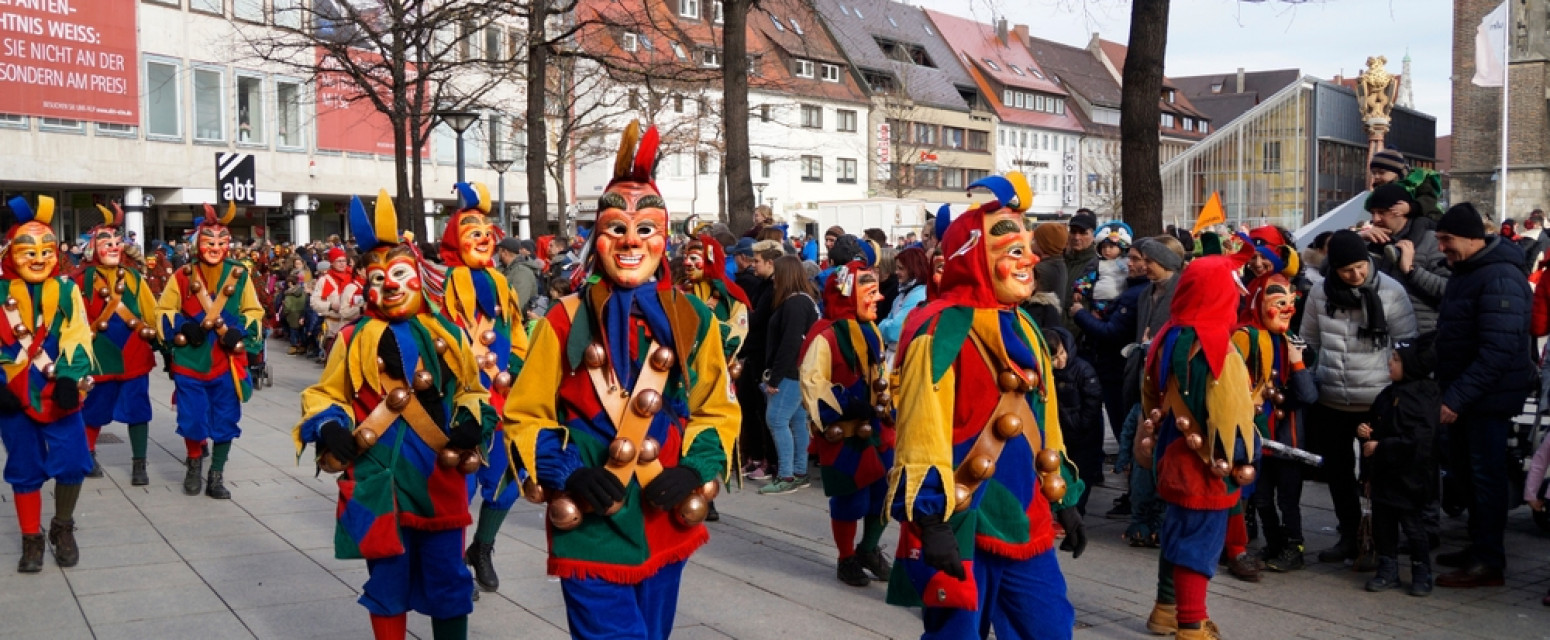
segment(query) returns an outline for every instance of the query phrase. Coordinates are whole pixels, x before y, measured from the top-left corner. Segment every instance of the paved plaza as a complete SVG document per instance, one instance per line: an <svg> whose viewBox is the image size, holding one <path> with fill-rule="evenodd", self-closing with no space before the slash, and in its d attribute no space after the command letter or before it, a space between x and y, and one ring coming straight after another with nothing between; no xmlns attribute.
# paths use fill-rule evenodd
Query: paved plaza
<svg viewBox="0 0 1550 640"><path fill-rule="evenodd" d="M183 444L174 432L170 381L154 374L151 389L158 414L151 427L150 487L129 486L130 453L122 424L106 428L98 452L109 477L87 481L78 508L80 566L61 571L48 556L43 574L23 576L10 570L21 549L14 511L8 503L0 514L0 638L197 638L201 640L232 638L370 638L368 616L354 600L367 576L364 561L338 561L332 555L335 484L330 476L315 477L311 460L296 464L290 430L299 415L299 393L320 374L320 366L284 355L284 344L270 342L275 386L254 393L225 474L234 499L221 501L181 494ZM783 496L758 496L751 486L718 499L722 520L711 524L712 541L694 557L685 573L674 639L914 638L920 634L919 612L885 605L883 584L859 590L836 581L825 501L818 487ZM1524 507L1509 514L1507 587L1459 591L1439 588L1431 598L1412 598L1398 591L1373 595L1360 589L1367 575L1320 563L1294 574L1266 574L1262 583L1248 584L1222 574L1211 584L1211 611L1228 638L1550 638L1550 610L1539 603L1550 584L1550 540L1536 531ZM1091 542L1082 560L1060 554L1082 638L1143 638L1156 572L1156 551L1130 548L1119 539L1124 525L1095 514L1086 521ZM542 510L523 500L506 522L495 550L501 592L483 594L469 622L472 638L568 638L559 583L546 577ZM1333 518L1323 486L1309 485L1304 500L1310 552L1334 543ZM1455 547L1465 536L1461 519L1445 522L1445 548ZM411 615L410 634L429 639L429 620ZM1117 493L1113 488L1099 488L1091 503L1101 511Z"/></svg>

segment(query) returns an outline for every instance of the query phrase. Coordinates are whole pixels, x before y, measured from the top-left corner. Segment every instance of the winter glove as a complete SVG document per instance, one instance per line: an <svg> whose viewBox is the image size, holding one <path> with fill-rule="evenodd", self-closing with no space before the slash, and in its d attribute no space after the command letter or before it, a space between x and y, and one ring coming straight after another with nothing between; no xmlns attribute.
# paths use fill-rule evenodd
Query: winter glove
<svg viewBox="0 0 1550 640"><path fill-rule="evenodd" d="M240 332L234 329L229 329L220 335L219 342L221 347L230 352L236 351L242 341L243 337Z"/></svg>
<svg viewBox="0 0 1550 640"><path fill-rule="evenodd" d="M183 335L188 346L195 347L199 347L203 345L207 336L207 331L197 322L190 321L184 323L178 330L179 334Z"/></svg>
<svg viewBox="0 0 1550 640"><path fill-rule="evenodd" d="M625 498L625 488L615 475L603 468L583 467L572 472L565 484L565 490L574 498L592 507L594 511L601 513L617 502Z"/></svg>
<svg viewBox="0 0 1550 640"><path fill-rule="evenodd" d="M78 408L80 404L80 399L78 383L75 379L60 377L55 380L53 390L53 400L56 407L68 411Z"/></svg>
<svg viewBox="0 0 1550 640"><path fill-rule="evenodd" d="M1065 531L1065 538L1060 547L1061 551L1071 551L1075 560L1083 554L1087 545L1083 520L1076 508L1066 508L1055 513L1057 519Z"/></svg>
<svg viewBox="0 0 1550 640"><path fill-rule="evenodd" d="M454 449L469 450L479 447L483 440L483 431L482 426L478 421L471 419L465 419L450 430L448 446Z"/></svg>
<svg viewBox="0 0 1550 640"><path fill-rule="evenodd" d="M0 385L0 415L11 415L22 411L24 407L20 399L10 390L8 386Z"/></svg>
<svg viewBox="0 0 1550 640"><path fill-rule="evenodd" d="M320 427L317 444L320 453L327 452L340 462L347 465L353 462L357 457L357 443L351 431L337 422L328 422Z"/></svg>
<svg viewBox="0 0 1550 640"><path fill-rule="evenodd" d="M923 561L929 566L937 569L961 581L967 577L962 563L957 539L949 524L941 520L940 516L931 516L917 523L921 531L920 535L922 556Z"/></svg>
<svg viewBox="0 0 1550 640"><path fill-rule="evenodd" d="M665 469L643 489L643 500L661 509L672 509L686 498L697 488L704 484L696 471L686 467L674 467Z"/></svg>

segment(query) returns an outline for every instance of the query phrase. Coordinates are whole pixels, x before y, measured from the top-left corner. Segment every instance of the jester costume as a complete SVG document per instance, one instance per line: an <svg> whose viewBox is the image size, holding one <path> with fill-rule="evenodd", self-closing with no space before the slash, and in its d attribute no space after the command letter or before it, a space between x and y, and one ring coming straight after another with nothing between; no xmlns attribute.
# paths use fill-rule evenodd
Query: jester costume
<svg viewBox="0 0 1550 640"><path fill-rule="evenodd" d="M803 402L818 437L811 438L810 450L818 456L825 494L829 497L831 527L838 552L837 578L853 586L868 586L867 570L879 581L889 581L891 566L878 547L886 525L884 502L887 470L893 461L894 432L881 336L876 324L880 280L869 261L855 260L835 271L823 291L825 316L814 325L804 339L800 372ZM858 521L863 522L863 535L858 547L855 537Z"/></svg>
<svg viewBox="0 0 1550 640"><path fill-rule="evenodd" d="M174 400L177 410L177 433L184 438L187 454L183 490L186 495L199 495L202 485L209 498L230 499L230 493L223 483L224 466L234 439L240 436L241 405L251 396L247 353L262 350L261 324L264 312L258 301L249 269L228 257L231 234L226 225L236 216L235 204L229 204L226 213L217 219L213 206L205 205L205 216L197 221L194 236L198 259L176 271L164 290L156 309L161 336L171 341L171 371L175 387ZM205 441L212 441L209 475L201 481Z"/></svg>
<svg viewBox="0 0 1550 640"><path fill-rule="evenodd" d="M478 378L478 369L466 334L447 318L430 314L424 305L420 264L411 246L397 242L395 212L385 190L378 195L374 217L369 217L359 198L352 199L350 217L353 235L367 261L367 316L342 330L319 382L302 393L303 417L294 430L298 458L307 443L315 443L320 469L340 473L334 555L340 559L366 558L369 576L359 601L370 612L374 634L380 640L405 639L408 610L430 616L436 639L466 638L473 597L472 576L460 558L464 530L470 523L466 476L482 466L484 444L498 419Z"/></svg>
<svg viewBox="0 0 1550 640"><path fill-rule="evenodd" d="M83 295L86 317L90 323L95 356L92 374L95 383L81 410L93 463L92 477L101 477L102 472L97 460L95 447L101 428L114 421L127 423L132 452L131 485L142 486L149 484L146 466L148 423L152 416L149 391L149 380L159 343L155 319L156 302L150 285L125 253L122 209L115 203L112 210L98 204L105 221L89 231L91 254L71 277Z"/></svg>
<svg viewBox="0 0 1550 640"><path fill-rule="evenodd" d="M1229 511L1238 503L1240 487L1253 482L1259 448L1249 376L1242 357L1231 343L1241 286L1234 274L1244 263L1237 257L1215 255L1194 259L1181 274L1170 309L1170 319L1154 338L1145 366L1142 391L1143 418L1136 442L1136 459L1155 474L1158 497L1167 504L1159 537L1161 545L1157 602L1146 626L1154 633L1175 633L1182 640L1217 637L1215 625L1208 620L1205 602L1207 584L1214 574L1227 532Z"/></svg>
<svg viewBox="0 0 1550 640"><path fill-rule="evenodd" d="M895 463L889 473L888 505L902 529L888 596L890 604L925 607L923 639L985 638L992 628L1002 640L1071 637L1075 618L1055 556L1054 520L1059 519L1066 532L1066 544L1078 557L1085 547L1085 534L1075 504L1084 490L1076 470L1065 455L1047 346L1033 321L1015 305L1032 294L1035 257L1022 213L1031 201L1031 191L1021 173L983 179L970 186L990 189L997 199L949 221L939 214L937 231L946 259L937 297L912 315L901 334Z"/></svg>
<svg viewBox="0 0 1550 640"><path fill-rule="evenodd" d="M727 279L727 258L725 250L715 239L703 234L699 239L688 243L684 251L691 292L712 311L721 332L724 353L728 364L735 362L743 342L748 332L748 317L752 306L742 288Z"/></svg>
<svg viewBox="0 0 1550 640"><path fill-rule="evenodd" d="M528 344L520 303L513 288L492 261L502 233L489 217L490 199L484 184L457 184L461 207L449 222L439 245L440 256L446 267L444 296L439 300L433 294L431 303L440 307L441 315L450 319L472 337L474 361L483 387L490 393L490 403L499 413L526 356ZM473 567L478 585L486 591L497 591L499 583L491 557L498 530L521 491L503 491L502 477L510 465L507 454L501 425L492 436L490 464L469 478L470 501L477 489L482 500L475 536L466 551L464 560Z"/></svg>
<svg viewBox="0 0 1550 640"><path fill-rule="evenodd" d="M714 315L699 300L673 289L663 262L669 230L665 204L651 177L659 137L654 127L641 136L637 122L626 129L611 182L600 199L596 226L584 254L585 281L575 294L559 300L534 330L527 361L515 384L523 393L508 398L504 412L507 439L528 476L524 487L530 499L548 501L549 574L560 577L572 636L578 638L667 638L671 633L682 571L687 558L710 537L702 522L725 474L741 420Z"/></svg>
<svg viewBox="0 0 1550 640"><path fill-rule="evenodd" d="M4 255L0 257L0 290L5 320L0 326L0 370L5 375L0 388L0 439L7 453L3 476L11 488L23 539L23 550L17 571L32 574L42 570L45 543L41 528L41 489L46 481L55 480L55 513L48 532L48 543L59 567L76 566L80 555L74 536L74 511L84 477L93 467L79 410L83 393L91 389L92 338L79 290L71 279L60 277L57 239L50 225L54 210L54 200L41 195L35 212L23 197L12 198L8 205L20 224L10 230Z"/></svg>

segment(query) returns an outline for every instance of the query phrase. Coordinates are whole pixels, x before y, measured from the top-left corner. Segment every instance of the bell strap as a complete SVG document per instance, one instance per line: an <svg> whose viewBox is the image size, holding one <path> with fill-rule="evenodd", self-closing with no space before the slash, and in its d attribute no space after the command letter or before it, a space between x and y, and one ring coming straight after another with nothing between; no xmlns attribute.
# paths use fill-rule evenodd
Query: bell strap
<svg viewBox="0 0 1550 640"><path fill-rule="evenodd" d="M660 405L653 411L645 411L651 408L642 405L642 396L649 396L648 391L655 392L656 397L665 399L662 394L672 364L658 369L652 362L659 345L652 339L646 347L648 364L638 374L633 389L623 390L606 361L585 367L601 404L616 430L615 441L626 440L636 456L630 456L628 461L621 462L610 456L606 468L627 486L632 476L639 479L642 486L648 485L663 469L658 457L648 462L639 462L638 457L654 414L662 409ZM573 317L580 305L579 296L562 297L566 312ZM611 443L610 454L615 447Z"/></svg>
<svg viewBox="0 0 1550 640"><path fill-rule="evenodd" d="M52 362L52 358L42 348L44 341L40 335L44 330L43 326L31 327L27 336L17 335L17 342L22 347L17 356L20 361L16 364L25 364L30 362L33 367L41 372ZM4 311L7 323L14 328L19 326L27 327L20 317L19 308L5 306Z"/></svg>
<svg viewBox="0 0 1550 640"><path fill-rule="evenodd" d="M221 285L217 288L217 296L213 299L205 293L209 287L201 287L201 290L190 292L195 298L205 313L206 318L219 318L221 310L227 302L227 295L225 291L228 286L235 286L237 280L244 272L243 267L233 267L222 280ZM214 329L218 335L224 335L227 328L223 323L217 323ZM190 279L199 277L198 270L192 266L188 266Z"/></svg>
<svg viewBox="0 0 1550 640"><path fill-rule="evenodd" d="M494 321L489 317L479 319L469 333L472 351L476 365L492 381L500 371L497 357L486 357L487 354L491 354L490 343L485 343L484 338L488 332L493 335L494 327Z"/></svg>
<svg viewBox="0 0 1550 640"><path fill-rule="evenodd" d="M1180 394L1177 381L1169 381L1163 400L1164 406L1175 416L1175 425L1179 426L1179 430L1187 436L1191 433L1200 433L1204 438L1203 425L1194 416ZM1203 461L1209 464L1212 458L1212 452L1210 447L1202 447L1200 455ZM1179 420L1188 420L1190 428L1186 429L1179 425Z"/></svg>
<svg viewBox="0 0 1550 640"><path fill-rule="evenodd" d="M1035 418L1027 402L1026 392L1015 390L1003 390L996 406L968 452L954 472L956 498L955 511L962 511L968 507L970 499L979 486L994 474L996 462L1004 449L1006 441L1020 434L1024 435L1036 459L1042 443ZM991 371L998 370L977 336L970 332L970 337L974 347ZM1012 371L1022 382L1029 382L1020 372Z"/></svg>
<svg viewBox="0 0 1550 640"><path fill-rule="evenodd" d="M110 292L103 306L102 310L91 325L93 331L97 332L97 327L116 316L128 324L132 320L138 320L122 302L123 295L116 286L108 288ZM118 283L125 282L123 273L120 269Z"/></svg>
<svg viewBox="0 0 1550 640"><path fill-rule="evenodd" d="M415 395L404 381L392 378L384 372L378 374L383 386L382 399L368 415L356 425L356 431L369 431L379 438L401 416L408 424L431 449L438 452L445 448L449 441L448 436L438 427ZM397 403L390 400L398 391L402 391L406 399L397 410L392 405Z"/></svg>

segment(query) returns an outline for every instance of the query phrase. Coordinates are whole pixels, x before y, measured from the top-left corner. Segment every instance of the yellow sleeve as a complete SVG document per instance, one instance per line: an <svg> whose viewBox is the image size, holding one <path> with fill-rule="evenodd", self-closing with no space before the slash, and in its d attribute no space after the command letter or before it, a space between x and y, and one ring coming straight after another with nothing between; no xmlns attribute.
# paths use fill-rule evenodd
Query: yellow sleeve
<svg viewBox="0 0 1550 640"><path fill-rule="evenodd" d="M543 319L536 325L529 345L527 363L519 374L505 403L502 417L507 444L517 454L512 456L512 477L521 477L516 473L520 464L530 478L537 478L537 443L540 433L547 428L568 434L567 428L559 424L557 406L561 372L563 371L563 351L557 335L547 319Z"/></svg>
<svg viewBox="0 0 1550 640"><path fill-rule="evenodd" d="M135 294L139 311L139 317L146 327L150 327L155 330L159 340L163 333L160 324L157 320L157 302L147 279L144 274L138 274L137 286Z"/></svg>
<svg viewBox="0 0 1550 640"><path fill-rule="evenodd" d="M951 514L956 508L953 484L952 420L955 404L956 376L953 368L948 368L939 382L932 382L931 346L935 336L921 335L911 340L903 358L898 392L894 394L897 409L895 462L889 473L889 489L885 504L892 505L898 492L903 490L906 517L913 520L915 500L930 471L934 469L945 486L946 513Z"/></svg>
<svg viewBox="0 0 1550 640"><path fill-rule="evenodd" d="M65 319L60 329L59 346L60 357L71 371L76 373L77 378L84 377L96 365L93 347L93 336L86 315L86 307L78 286L67 279L54 280L56 287L68 290L69 306L72 311ZM84 362L76 362L84 356Z"/></svg>
<svg viewBox="0 0 1550 640"><path fill-rule="evenodd" d="M1241 357L1235 352L1229 351L1223 365L1220 376L1206 388L1206 431L1208 446L1201 448L1202 459L1209 463L1216 443L1220 443L1229 460L1236 464L1251 463L1259 449L1253 397L1247 369ZM1248 459L1233 459L1235 450L1241 441Z"/></svg>
<svg viewBox="0 0 1550 640"><path fill-rule="evenodd" d="M170 335L170 332L176 329L176 317L181 314L183 293L182 295L180 282L175 273L168 278L155 310L157 324L163 335Z"/></svg>
<svg viewBox="0 0 1550 640"><path fill-rule="evenodd" d="M832 367L832 357L828 341L820 337L814 339L800 361L799 376L804 406L809 416L809 427L816 432L821 432L826 425L821 424L820 415L820 402L828 404L838 413L844 411L834 394L831 381Z"/></svg>
<svg viewBox="0 0 1550 640"><path fill-rule="evenodd" d="M688 394L689 416L682 444L682 454L687 454L698 436L706 430L716 430L727 462L725 471L730 471L733 463L732 449L740 433L742 412L736 399L735 390L728 370L719 329L712 322L701 338L691 368L699 374Z"/></svg>
<svg viewBox="0 0 1550 640"><path fill-rule="evenodd" d="M353 403L354 387L348 376L348 359L360 348L360 344L351 344L346 348L331 349L320 379L301 393L302 418L292 429L293 442L298 461L306 446L301 434L303 426L316 415L332 408L340 410L347 429L354 430L354 418Z"/></svg>
<svg viewBox="0 0 1550 640"><path fill-rule="evenodd" d="M733 298L727 324L729 330L726 342L737 340L737 346L731 357L736 358L747 341L746 337L749 331L748 321L749 315L748 308L740 301Z"/></svg>
<svg viewBox="0 0 1550 640"><path fill-rule="evenodd" d="M449 350L448 357L444 358L455 374L459 382L457 391L454 398L454 407L466 410L470 416L477 420L483 415L483 407L488 406L490 401L489 391L481 383L480 372L473 358L469 356L472 352L470 338L465 331L443 332L443 327L433 322L427 322L426 326L430 328L434 335L439 335L455 345L455 351Z"/></svg>

